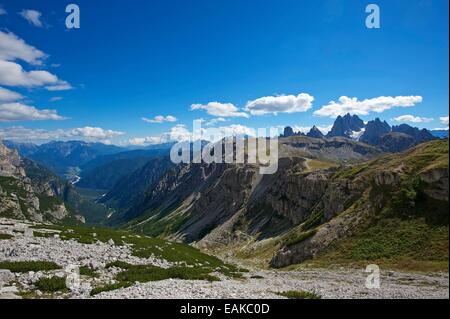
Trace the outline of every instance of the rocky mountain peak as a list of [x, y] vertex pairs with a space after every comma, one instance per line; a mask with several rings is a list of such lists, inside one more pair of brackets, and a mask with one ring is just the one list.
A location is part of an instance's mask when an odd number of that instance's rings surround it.
[[356, 115], [352, 115], [348, 113], [344, 116], [338, 116], [335, 121], [331, 130], [326, 137], [333, 137], [337, 136], [348, 137], [348, 138], [352, 136], [353, 132], [359, 132], [365, 126], [363, 121]]
[[289, 137], [294, 135], [294, 131], [293, 131], [292, 127], [288, 126], [284, 128], [283, 137]]
[[324, 136], [322, 132], [314, 125], [307, 134], [308, 137], [317, 138], [323, 138]]
[[391, 132], [391, 128], [389, 124], [385, 121], [381, 121], [378, 117], [374, 120], [370, 121], [366, 124], [365, 131], [360, 138], [360, 141], [373, 145], [378, 145], [380, 142], [382, 136], [387, 133]]

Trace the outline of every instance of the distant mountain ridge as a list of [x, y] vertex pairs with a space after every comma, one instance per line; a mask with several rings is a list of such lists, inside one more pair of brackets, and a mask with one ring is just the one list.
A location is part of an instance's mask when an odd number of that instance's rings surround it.
[[108, 145], [96, 142], [96, 143], [80, 141], [54, 141], [40, 145], [35, 145], [28, 143], [19, 143], [11, 141], [5, 141], [4, 143], [10, 148], [17, 149], [22, 156], [27, 157], [42, 164], [60, 176], [67, 174], [69, 169], [73, 167], [78, 167], [100, 156], [104, 155], [117, 153], [123, 151], [123, 148], [113, 145]]
[[[356, 115], [347, 114], [336, 118], [330, 131], [325, 135], [314, 125], [306, 136], [315, 138], [323, 138], [342, 137], [360, 141], [378, 147], [383, 151], [394, 152], [400, 152], [407, 149], [424, 142], [430, 141], [437, 138], [448, 138], [448, 130], [442, 130], [430, 131], [426, 129], [421, 129], [405, 124], [391, 127], [388, 123], [377, 118], [365, 123]], [[300, 132], [294, 132], [291, 127], [286, 127], [281, 137], [300, 136], [306, 135]]]

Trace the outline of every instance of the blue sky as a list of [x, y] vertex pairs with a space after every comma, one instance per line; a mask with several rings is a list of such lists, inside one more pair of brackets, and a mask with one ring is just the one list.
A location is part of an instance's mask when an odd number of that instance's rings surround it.
[[[29, 54], [12, 52], [0, 44], [0, 61], [5, 60], [3, 72], [14, 64], [22, 67], [23, 77], [31, 77], [30, 71], [45, 71], [54, 76], [38, 83], [14, 81], [0, 73], [0, 89], [21, 94], [20, 99], [0, 98], [0, 133], [5, 138], [83, 138], [105, 140], [120, 143], [131, 140], [136, 143], [157, 141], [162, 133], [191, 128], [193, 119], [215, 120], [215, 126], [228, 127], [235, 125], [250, 128], [291, 125], [296, 127], [329, 126], [340, 111], [351, 110], [365, 120], [381, 117], [393, 124], [413, 120], [413, 126], [431, 128], [448, 127], [448, 23], [448, 0], [370, 1], [350, 0], [306, 1], [259, 1], [255, 0], [127, 1], [74, 1], [81, 9], [81, 28], [68, 30], [65, 25], [65, 1], [0, 0], [0, 33], [14, 45], [23, 40], [25, 47], [18, 45], [18, 50], [31, 50]], [[370, 3], [378, 4], [381, 11], [381, 29], [365, 28], [365, 6]], [[151, 123], [141, 118], [153, 119], [157, 116], [164, 116], [163, 123]], [[19, 104], [23, 107], [19, 113], [13, 108]], [[33, 48], [46, 55], [42, 56], [29, 48]]]

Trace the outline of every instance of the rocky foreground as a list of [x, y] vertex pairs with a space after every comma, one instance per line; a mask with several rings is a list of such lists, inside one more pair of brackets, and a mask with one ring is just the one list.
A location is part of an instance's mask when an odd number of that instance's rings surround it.
[[[283, 298], [276, 293], [288, 291], [304, 291], [311, 292], [323, 298], [449, 298], [449, 280], [448, 273], [425, 274], [417, 274], [394, 272], [381, 272], [381, 285], [379, 289], [368, 289], [365, 285], [367, 274], [361, 269], [345, 269], [335, 270], [317, 269], [301, 271], [250, 270], [241, 278], [231, 278], [218, 273], [219, 281], [168, 279], [143, 283], [136, 282], [130, 286], [92, 295], [91, 290], [96, 287], [107, 284], [114, 284], [114, 276], [121, 270], [115, 267], [105, 267], [109, 262], [121, 261], [134, 265], [151, 265], [163, 268], [170, 267], [174, 264], [160, 258], [140, 258], [131, 254], [131, 248], [126, 245], [118, 246], [112, 240], [106, 243], [99, 241], [93, 244], [85, 244], [72, 240], [61, 240], [57, 231], [50, 229], [40, 229], [39, 232], [47, 232], [48, 236], [35, 237], [30, 223], [20, 222], [0, 218], [0, 234], [4, 235], [0, 242], [0, 263], [22, 261], [41, 261], [52, 262], [59, 265], [61, 269], [41, 271], [16, 272], [6, 269], [0, 269], [0, 298], [202, 298]], [[64, 291], [51, 293], [38, 290], [36, 284], [41, 278], [56, 277], [65, 278], [69, 273], [67, 269], [74, 265], [81, 267], [88, 267], [95, 271], [95, 275], [81, 275], [78, 284]]]

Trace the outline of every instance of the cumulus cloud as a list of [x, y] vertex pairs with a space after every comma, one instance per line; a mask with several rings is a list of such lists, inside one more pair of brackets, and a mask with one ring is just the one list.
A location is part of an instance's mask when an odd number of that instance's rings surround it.
[[397, 97], [384, 96], [360, 101], [355, 97], [351, 98], [346, 96], [341, 96], [338, 102], [332, 101], [327, 105], [323, 106], [318, 110], [314, 112], [314, 115], [334, 118], [340, 115], [344, 115], [348, 113], [359, 115], [367, 115], [372, 112], [379, 113], [394, 107], [410, 107], [422, 102], [422, 96], [395, 96]]
[[[222, 135], [226, 137], [237, 136], [252, 136], [252, 137], [256, 136], [256, 133], [255, 129], [239, 124], [231, 124], [233, 125], [226, 126], [222, 126], [217, 128], [222, 134]], [[206, 132], [206, 136], [207, 136], [208, 130], [207, 128]]]
[[11, 86], [22, 86], [27, 87], [40, 86], [46, 84], [55, 83], [59, 80], [56, 76], [46, 71], [33, 71], [27, 72], [23, 70], [22, 66], [16, 63], [12, 62], [4, 61], [0, 60], [0, 84]]
[[0, 17], [2, 15], [6, 15], [7, 13], [7, 11], [1, 7], [0, 8]]
[[59, 96], [55, 96], [57, 97], [53, 97], [49, 99], [50, 102], [54, 102], [61, 101], [63, 98]]
[[228, 121], [224, 118], [220, 117], [216, 118], [214, 118], [207, 121], [206, 121], [205, 125], [208, 126], [213, 126], [221, 122], [225, 122]]
[[69, 131], [69, 134], [74, 137], [80, 137], [89, 139], [102, 140], [108, 139], [119, 136], [125, 134], [124, 132], [109, 130], [98, 127], [94, 127], [86, 126], [87, 127], [77, 128], [73, 129]]
[[21, 16], [34, 26], [39, 27], [43, 27], [43, 24], [41, 20], [42, 13], [36, 10], [28, 9], [26, 9], [19, 12], [20, 17]]
[[151, 119], [144, 117], [143, 116], [142, 120], [148, 123], [157, 123], [172, 122], [176, 122], [177, 120], [177, 118], [171, 115], [163, 116], [164, 115], [160, 115], [156, 116], [152, 119]]
[[202, 104], [191, 104], [191, 110], [204, 110], [210, 115], [224, 118], [227, 117], [243, 117], [248, 118], [249, 116], [247, 113], [239, 111], [237, 107], [231, 103], [210, 102], [206, 105]]
[[41, 65], [43, 61], [47, 56], [45, 53], [28, 44], [23, 40], [18, 37], [14, 34], [10, 32], [6, 32], [0, 31], [0, 60], [13, 61], [17, 60], [21, 60], [33, 65]]
[[447, 117], [440, 117], [440, 120], [442, 124], [449, 125], [449, 116], [445, 116]]
[[47, 71], [40, 70], [25, 71], [22, 66], [14, 61], [21, 60], [32, 65], [42, 65], [44, 59], [48, 57], [45, 53], [28, 44], [13, 33], [0, 31], [0, 85], [26, 87], [30, 88], [32, 87], [45, 86], [47, 90], [56, 91], [72, 89], [72, 87], [68, 82], [61, 80], [55, 75]]
[[0, 104], [0, 122], [23, 121], [49, 120], [61, 120], [66, 119], [58, 114], [56, 110], [45, 109], [41, 110], [36, 109], [34, 106], [30, 106], [20, 103], [14, 102], [16, 103], [8, 103]]
[[[198, 136], [193, 137], [193, 134], [182, 123], [173, 127], [172, 127], [170, 131], [163, 133], [159, 136], [139, 137], [132, 138], [127, 141], [127, 144], [140, 146], [174, 142], [192, 141], [194, 139], [198, 140], [200, 137]], [[201, 130], [201, 139], [208, 141], [216, 141], [224, 137], [237, 136], [256, 136], [256, 130], [239, 124], [232, 124], [232, 125], [213, 128], [202, 128]]]
[[182, 124], [178, 124], [170, 129], [170, 131], [163, 133], [158, 136], [140, 137], [136, 137], [128, 140], [126, 144], [133, 145], [139, 145], [137, 146], [159, 144], [172, 142], [187, 141], [191, 140], [192, 133]]
[[67, 140], [76, 138], [93, 141], [100, 141], [104, 143], [108, 143], [110, 138], [124, 134], [123, 132], [120, 132], [98, 128], [88, 127], [71, 129], [67, 130], [59, 129], [55, 130], [35, 129], [26, 128], [21, 126], [11, 126], [13, 127], [0, 128], [0, 139], [30, 142], [45, 142], [53, 140]]
[[429, 118], [416, 116], [410, 115], [403, 115], [393, 118], [394, 121], [401, 122], [421, 123], [425, 123], [432, 122], [433, 120], [433, 118]]
[[288, 95], [270, 96], [262, 97], [252, 101], [247, 102], [245, 110], [253, 115], [259, 116], [257, 115], [272, 114], [276, 115], [279, 113], [290, 113], [305, 112], [311, 108], [314, 97], [306, 93], [301, 93], [298, 95]]
[[17, 101], [23, 98], [24, 97], [20, 94], [4, 88], [0, 87], [0, 103], [3, 102], [10, 102]]

